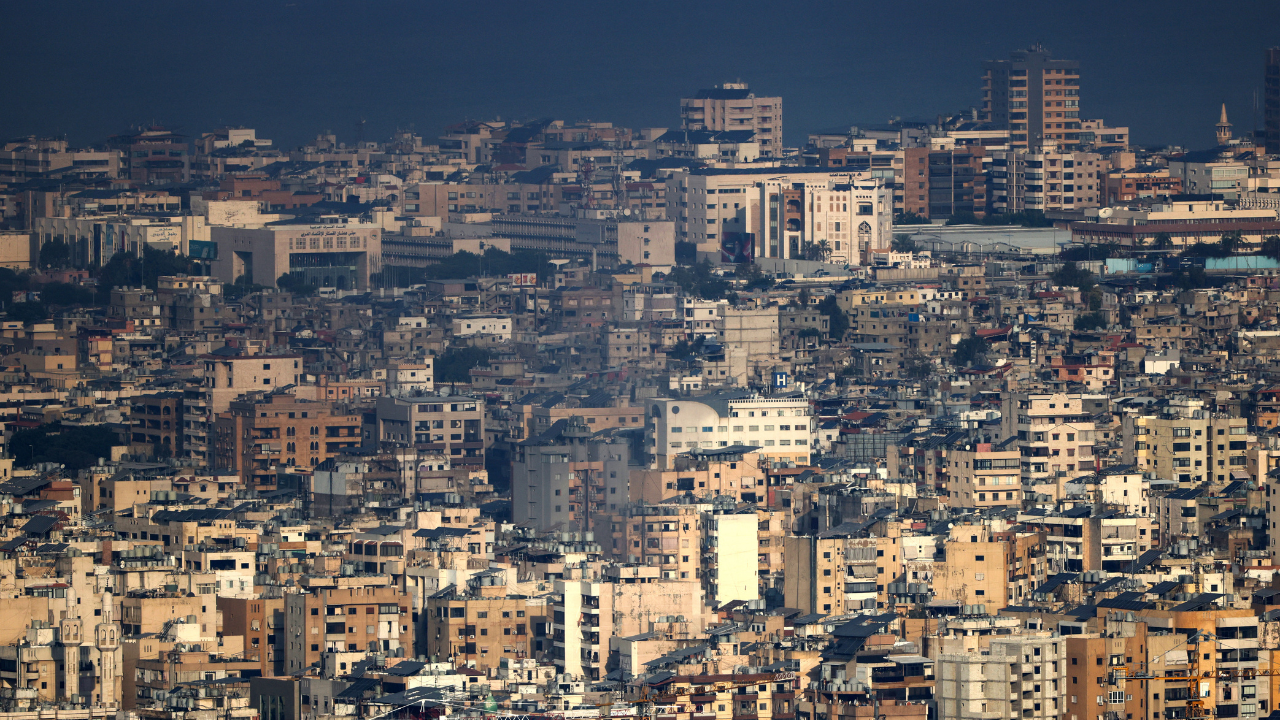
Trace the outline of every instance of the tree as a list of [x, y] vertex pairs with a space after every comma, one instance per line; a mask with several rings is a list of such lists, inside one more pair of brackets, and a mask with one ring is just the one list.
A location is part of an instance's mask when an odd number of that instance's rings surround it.
[[970, 211], [962, 211], [954, 214], [944, 223], [949, 226], [959, 225], [978, 224], [979, 222], [975, 214]]
[[676, 263], [684, 265], [693, 265], [696, 261], [697, 247], [695, 243], [684, 241], [679, 241], [675, 243], [674, 255]]
[[891, 248], [893, 252], [902, 253], [914, 253], [918, 251], [918, 244], [910, 235], [904, 234], [895, 234], [891, 243]]
[[1224, 256], [1230, 256], [1244, 243], [1241, 231], [1237, 230], [1222, 234], [1218, 244], [1223, 257]]
[[667, 353], [668, 357], [676, 359], [686, 360], [702, 351], [706, 339], [705, 336], [698, 335], [691, 344], [685, 339], [679, 340]]
[[846, 315], [839, 305], [834, 295], [827, 295], [818, 306], [818, 311], [828, 316], [829, 330], [829, 337], [838, 341], [842, 340], [849, 327], [849, 322]]
[[48, 319], [48, 313], [44, 304], [40, 302], [17, 302], [10, 305], [7, 312], [10, 319], [27, 324], [41, 322]]
[[471, 382], [469, 371], [475, 366], [487, 363], [492, 355], [488, 349], [472, 347], [451, 348], [436, 358], [434, 363], [435, 383], [444, 383], [448, 382], [465, 383]]
[[235, 279], [231, 284], [224, 287], [223, 293], [225, 298], [230, 301], [235, 301], [251, 294], [263, 291], [266, 287], [252, 282], [247, 275], [242, 274]]
[[22, 467], [29, 466], [35, 463], [48, 462], [62, 463], [69, 470], [74, 472], [95, 465], [99, 457], [110, 457], [112, 447], [121, 443], [116, 433], [105, 425], [93, 425], [66, 427], [57, 422], [14, 433], [8, 444], [8, 451]]
[[824, 262], [828, 260], [833, 252], [833, 248], [827, 239], [823, 238], [814, 244], [813, 250], [815, 257], [811, 259], [821, 262]]
[[1100, 311], [1088, 312], [1077, 317], [1074, 324], [1075, 330], [1086, 331], [1101, 329], [1105, 329], [1108, 325], [1106, 315]]
[[71, 253], [70, 246], [64, 241], [56, 239], [43, 244], [40, 249], [38, 262], [41, 268], [63, 268], [69, 265], [71, 260]]
[[746, 281], [746, 289], [750, 290], [755, 289], [767, 289], [773, 286], [773, 280], [765, 276], [759, 266], [754, 263], [743, 263], [736, 266], [734, 273], [737, 278]]
[[1158, 250], [1167, 250], [1173, 247], [1173, 242], [1170, 233], [1166, 232], [1159, 232], [1154, 236], [1153, 245], [1153, 249]]
[[907, 378], [914, 379], [923, 379], [932, 375], [935, 370], [935, 364], [933, 360], [918, 349], [914, 348], [904, 356], [903, 367], [903, 373]]
[[317, 292], [318, 288], [307, 281], [304, 273], [295, 271], [284, 275], [277, 279], [276, 284], [279, 289], [286, 291], [299, 296], [309, 296], [313, 295]]
[[41, 299], [46, 305], [65, 306], [89, 306], [94, 304], [94, 293], [89, 289], [79, 285], [64, 283], [48, 283], [40, 288]]
[[929, 219], [911, 211], [907, 211], [896, 215], [893, 224], [898, 225], [912, 225], [931, 224]]
[[1267, 257], [1280, 261], [1280, 236], [1269, 236], [1263, 240], [1260, 250], [1260, 254]]
[[952, 364], [958, 367], [966, 367], [976, 364], [982, 364], [985, 360], [985, 355], [989, 346], [985, 340], [977, 336], [974, 331], [969, 336], [957, 343], [953, 349]]
[[729, 283], [722, 278], [713, 274], [711, 263], [705, 260], [690, 267], [682, 266], [675, 267], [668, 276], [668, 280], [677, 284], [687, 293], [705, 299], [712, 300], [722, 298], [729, 289]]
[[1063, 249], [1059, 254], [1059, 259], [1063, 261], [1081, 261], [1104, 260], [1109, 258], [1121, 256], [1124, 252], [1124, 248], [1116, 243], [1105, 243], [1101, 244], [1093, 244], [1077, 245]]
[[120, 252], [113, 255], [110, 261], [98, 271], [98, 287], [108, 290], [117, 287], [157, 287], [159, 276], [200, 274], [201, 268], [199, 263], [189, 257], [178, 255], [173, 250], [158, 250], [144, 245], [142, 257], [129, 253]]
[[801, 307], [807, 308], [811, 302], [811, 290], [807, 287], [802, 287], [799, 292], [797, 298], [797, 304]]
[[1075, 287], [1085, 294], [1091, 291], [1094, 285], [1092, 272], [1081, 268], [1074, 262], [1066, 262], [1049, 276], [1055, 285], [1066, 287]]
[[1191, 290], [1210, 286], [1210, 282], [1204, 269], [1200, 267], [1193, 267], [1188, 270], [1180, 270], [1172, 279], [1175, 286], [1183, 290]]

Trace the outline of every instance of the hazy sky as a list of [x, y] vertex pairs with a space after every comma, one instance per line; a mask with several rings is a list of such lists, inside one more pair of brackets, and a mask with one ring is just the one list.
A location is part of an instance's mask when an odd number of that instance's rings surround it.
[[452, 2], [285, 0], [202, 3], [191, 1], [22, 2], [0, 0], [0, 137], [65, 133], [74, 144], [88, 144], [142, 123], [161, 123], [192, 135], [222, 124], [247, 125], [289, 149], [328, 129], [350, 142], [364, 119], [364, 139], [382, 139], [401, 126], [434, 138], [445, 125], [465, 119], [555, 117], [567, 120], [602, 120], [633, 127], [674, 127], [681, 95], [720, 82], [742, 79], [760, 94], [782, 94], [786, 142], [799, 145], [810, 131], [857, 123], [882, 123], [894, 116], [925, 119], [979, 103], [981, 62], [1035, 42], [1082, 65], [1081, 115], [1131, 127], [1134, 142], [1210, 147], [1219, 106], [1225, 100], [1238, 134], [1254, 125], [1253, 92], [1261, 93], [1263, 49], [1280, 44], [1280, 3], [1274, 2], [959, 2], [665, 2]]

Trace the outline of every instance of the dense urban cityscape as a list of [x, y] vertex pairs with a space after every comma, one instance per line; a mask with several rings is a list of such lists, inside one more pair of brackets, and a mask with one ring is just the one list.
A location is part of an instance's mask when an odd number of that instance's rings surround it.
[[1181, 110], [1205, 120], [1198, 146], [1142, 145], [1091, 110], [1090, 68], [1034, 43], [973, 64], [972, 107], [939, 109], [934, 119], [784, 131], [784, 99], [736, 78], [669, 98], [670, 127], [624, 127], [606, 120], [464, 118], [435, 131], [322, 133], [301, 147], [281, 147], [252, 127], [139, 125], [83, 145], [50, 132], [0, 142], [0, 720], [627, 720], [1183, 720], [1280, 718], [1280, 499], [1280, 299], [1280, 48], [1256, 48], [1257, 118], [1223, 104]]

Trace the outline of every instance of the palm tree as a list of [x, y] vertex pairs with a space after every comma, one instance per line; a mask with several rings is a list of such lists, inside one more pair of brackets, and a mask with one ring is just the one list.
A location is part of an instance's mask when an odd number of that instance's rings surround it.
[[815, 250], [816, 260], [824, 262], [832, 255], [832, 247], [827, 239], [823, 238], [817, 242], [814, 248]]

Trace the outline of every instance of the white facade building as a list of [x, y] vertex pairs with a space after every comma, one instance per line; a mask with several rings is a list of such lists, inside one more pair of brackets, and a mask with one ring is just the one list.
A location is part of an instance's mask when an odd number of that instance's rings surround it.
[[486, 335], [496, 335], [510, 341], [512, 333], [512, 319], [504, 316], [463, 316], [452, 319], [453, 336]]
[[866, 264], [868, 251], [891, 246], [893, 208], [891, 194], [882, 179], [872, 177], [870, 173], [799, 168], [748, 168], [729, 170], [708, 169], [674, 173], [668, 181], [668, 207], [675, 224], [675, 240], [697, 244], [698, 256], [716, 262], [744, 262], [752, 258], [805, 258], [810, 245], [823, 247], [827, 262], [856, 265]]
[[713, 448], [740, 445], [759, 447], [758, 452], [776, 462], [808, 463], [810, 455], [811, 427], [811, 408], [805, 398], [764, 398], [746, 391], [728, 391], [687, 399], [655, 398], [648, 402], [646, 437], [648, 448], [658, 469], [669, 469], [675, 456], [692, 448]]

